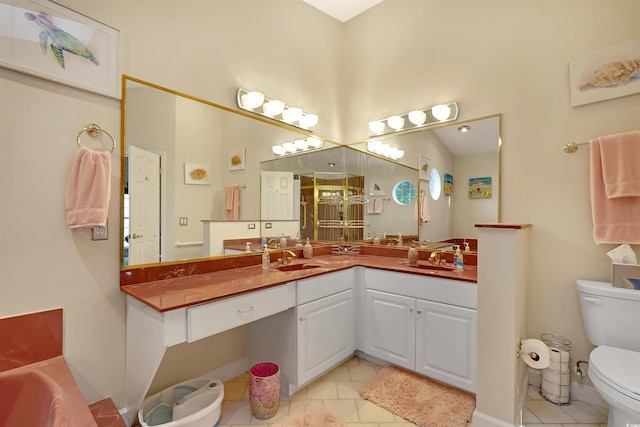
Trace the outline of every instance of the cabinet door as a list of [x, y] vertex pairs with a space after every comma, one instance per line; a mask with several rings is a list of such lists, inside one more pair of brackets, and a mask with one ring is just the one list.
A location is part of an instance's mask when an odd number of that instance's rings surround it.
[[415, 370], [415, 299], [398, 295], [367, 289], [365, 295], [365, 323], [363, 328], [365, 335], [365, 353], [405, 368]]
[[297, 382], [300, 387], [333, 367], [355, 351], [355, 306], [354, 291], [350, 289], [297, 307], [297, 320], [298, 374]]
[[417, 299], [416, 344], [417, 348], [416, 359], [416, 371], [422, 374], [450, 385], [472, 392], [476, 392], [477, 319], [477, 311], [471, 309]]

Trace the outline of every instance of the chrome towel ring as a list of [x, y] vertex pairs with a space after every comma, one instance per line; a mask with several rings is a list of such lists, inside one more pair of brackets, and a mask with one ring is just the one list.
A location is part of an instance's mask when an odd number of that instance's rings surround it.
[[94, 123], [88, 125], [79, 132], [77, 136], [77, 144], [79, 148], [82, 148], [82, 145], [80, 141], [81, 135], [86, 132], [89, 136], [94, 137], [98, 137], [101, 133], [105, 133], [112, 141], [112, 147], [110, 151], [111, 153], [115, 150], [116, 146], [115, 140], [111, 134], [105, 130], [102, 129], [96, 124], [92, 124]]

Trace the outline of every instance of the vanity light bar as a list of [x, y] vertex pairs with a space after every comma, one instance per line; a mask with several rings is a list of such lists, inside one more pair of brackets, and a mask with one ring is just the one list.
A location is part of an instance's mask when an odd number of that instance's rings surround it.
[[426, 127], [433, 126], [438, 124], [456, 120], [458, 116], [458, 107], [456, 102], [451, 102], [446, 104], [442, 104], [420, 110], [414, 110], [402, 115], [396, 115], [381, 119], [369, 122], [367, 126], [367, 132], [368, 136], [379, 136]]
[[317, 150], [323, 147], [324, 141], [320, 138], [312, 136], [306, 138], [284, 143], [279, 145], [272, 146], [272, 151], [275, 157], [279, 157], [305, 151]]
[[372, 140], [367, 143], [367, 149], [368, 151], [391, 159], [396, 161], [400, 159], [404, 156], [404, 150], [398, 149], [397, 147], [393, 147], [388, 144], [382, 142], [378, 140]]
[[256, 91], [250, 91], [239, 87], [237, 94], [237, 102], [239, 107], [244, 110], [306, 130], [310, 130], [316, 127], [318, 123], [318, 115], [307, 113], [297, 107], [292, 107], [288, 106], [282, 101], [265, 97], [263, 93]]

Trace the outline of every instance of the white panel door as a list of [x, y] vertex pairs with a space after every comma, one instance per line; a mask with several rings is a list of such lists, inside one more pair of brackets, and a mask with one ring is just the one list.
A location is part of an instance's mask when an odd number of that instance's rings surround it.
[[365, 353], [405, 368], [415, 370], [415, 299], [408, 297], [367, 289], [365, 296], [365, 322], [364, 326], [365, 336]]
[[416, 351], [416, 371], [422, 374], [451, 385], [475, 393], [476, 385], [477, 326], [477, 310], [422, 300], [417, 300]]
[[160, 246], [160, 155], [143, 150], [134, 146], [129, 146], [128, 169], [128, 189], [130, 200], [129, 265], [153, 263], [161, 261]]
[[294, 185], [293, 172], [285, 172], [263, 171], [261, 174], [261, 218], [264, 220], [289, 220], [294, 219]]

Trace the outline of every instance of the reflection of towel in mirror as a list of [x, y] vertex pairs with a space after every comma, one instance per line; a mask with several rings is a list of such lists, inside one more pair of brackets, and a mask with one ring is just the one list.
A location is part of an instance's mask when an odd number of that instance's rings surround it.
[[111, 153], [106, 151], [96, 151], [81, 147], [76, 156], [68, 178], [65, 195], [66, 221], [69, 228], [85, 228], [100, 227], [106, 225], [111, 192]]
[[[595, 243], [599, 244], [614, 243], [640, 244], [640, 197], [608, 197], [604, 175], [605, 171], [619, 166], [617, 164], [605, 164], [603, 160], [607, 158], [616, 163], [615, 157], [602, 156], [602, 152], [609, 149], [610, 143], [602, 143], [603, 137], [590, 141], [590, 186], [593, 226], [593, 235]], [[620, 166], [627, 167], [635, 167], [638, 163], [630, 164], [625, 161]], [[634, 148], [640, 156], [640, 139]]]
[[377, 198], [373, 197], [369, 199], [369, 203], [367, 205], [367, 213], [370, 214], [378, 214], [382, 213], [383, 207], [383, 199], [381, 198]]
[[225, 187], [225, 219], [230, 220], [239, 220], [239, 186], [235, 185]]
[[426, 195], [421, 195], [418, 205], [419, 207], [419, 218], [421, 222], [428, 222], [430, 219], [430, 211], [428, 203], [428, 199]]

